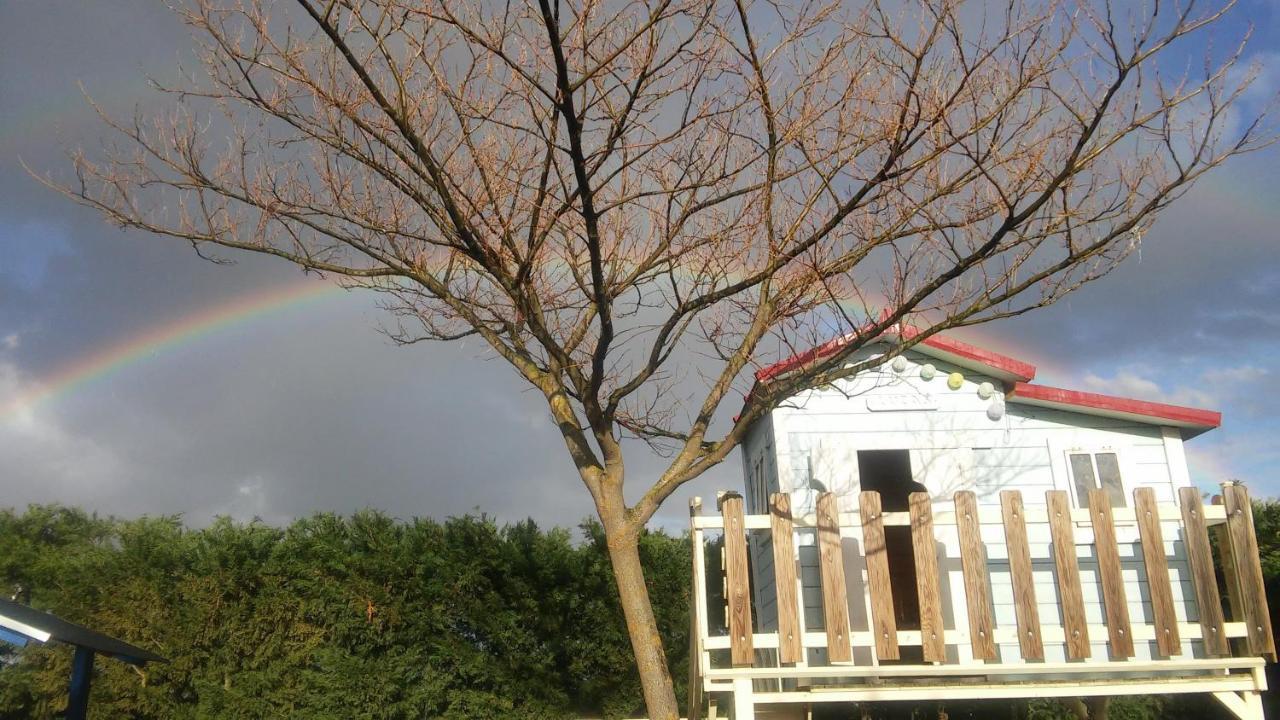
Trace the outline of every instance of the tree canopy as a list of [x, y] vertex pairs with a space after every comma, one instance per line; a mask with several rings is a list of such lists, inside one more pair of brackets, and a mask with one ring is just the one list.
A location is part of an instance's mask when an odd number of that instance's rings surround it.
[[[92, 690], [94, 718], [541, 718], [633, 715], [642, 708], [639, 685], [599, 526], [585, 523], [578, 543], [566, 529], [541, 530], [530, 521], [502, 526], [483, 516], [401, 522], [374, 511], [347, 516], [317, 515], [282, 528], [220, 520], [201, 530], [187, 530], [177, 518], [105, 519], [72, 508], [45, 506], [0, 513], [0, 583], [39, 607], [155, 650], [173, 661], [136, 668], [100, 660]], [[0, 669], [0, 718], [51, 718], [64, 702], [71, 657], [66, 647], [32, 645], [21, 651], [6, 647]], [[681, 667], [687, 646], [688, 540], [652, 532], [641, 540], [641, 554], [651, 574], [659, 624], [673, 651], [668, 662]]]

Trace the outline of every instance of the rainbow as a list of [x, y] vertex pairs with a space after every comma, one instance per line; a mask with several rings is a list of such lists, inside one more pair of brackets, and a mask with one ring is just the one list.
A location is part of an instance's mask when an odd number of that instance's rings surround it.
[[[341, 294], [343, 288], [326, 281], [307, 279], [239, 297], [200, 310], [172, 321], [150, 327], [127, 339], [107, 346], [66, 364], [11, 398], [0, 400], [0, 422], [63, 397], [165, 351], [194, 341], [231, 326], [251, 321], [276, 312], [304, 305]], [[839, 304], [848, 312], [866, 315], [872, 312], [860, 302], [840, 299]], [[966, 328], [966, 335], [979, 342], [989, 334]]]
[[64, 365], [29, 388], [6, 400], [0, 401], [0, 421], [62, 397], [159, 353], [198, 339], [228, 327], [257, 319], [275, 312], [304, 305], [343, 293], [343, 288], [326, 281], [307, 279], [239, 297], [211, 306], [169, 322], [153, 326], [127, 339], [100, 349]]

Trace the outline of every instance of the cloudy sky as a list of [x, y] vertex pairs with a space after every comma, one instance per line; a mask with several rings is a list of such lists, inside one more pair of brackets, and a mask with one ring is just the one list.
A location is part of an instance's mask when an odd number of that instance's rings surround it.
[[[539, 400], [476, 343], [396, 348], [376, 330], [381, 317], [370, 298], [336, 292], [298, 293], [301, 275], [287, 266], [246, 257], [233, 267], [209, 265], [179, 243], [119, 231], [35, 183], [21, 166], [65, 172], [64, 148], [97, 145], [105, 135], [81, 96], [80, 86], [113, 111], [153, 102], [144, 76], [169, 77], [190, 46], [183, 27], [153, 0], [6, 0], [0, 3], [0, 506], [59, 501], [115, 514], [180, 513], [196, 524], [220, 514], [278, 522], [315, 511], [375, 507], [402, 516], [460, 514], [478, 509], [508, 521], [530, 516], [544, 523], [574, 524], [591, 510]], [[1114, 274], [1047, 311], [965, 333], [963, 338], [1039, 365], [1041, 383], [1222, 410], [1224, 426], [1188, 444], [1193, 476], [1203, 487], [1234, 476], [1266, 495], [1280, 495], [1280, 153], [1273, 149], [1235, 162], [1206, 181], [1161, 219], [1138, 253]], [[1265, 63], [1258, 95], [1280, 88], [1280, 2], [1245, 0], [1223, 37], [1251, 23], [1256, 31], [1249, 55]], [[741, 485], [735, 458], [670, 501], [660, 521], [678, 528], [687, 496]], [[263, 313], [251, 310], [283, 286], [293, 299]], [[638, 458], [630, 471], [637, 479], [659, 468], [656, 459]]]

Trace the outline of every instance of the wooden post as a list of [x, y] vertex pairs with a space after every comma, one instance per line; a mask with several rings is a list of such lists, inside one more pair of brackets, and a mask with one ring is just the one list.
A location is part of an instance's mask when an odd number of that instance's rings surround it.
[[[1217, 538], [1225, 585], [1230, 621], [1244, 621], [1244, 616], [1242, 602], [1239, 596], [1240, 590], [1240, 584], [1231, 549], [1230, 538], [1227, 523], [1217, 525], [1213, 528]], [[1223, 496], [1219, 495], [1213, 497], [1212, 501], [1214, 505], [1224, 506]]]
[[1218, 590], [1200, 492], [1196, 487], [1183, 487], [1179, 491], [1184, 530], [1184, 538], [1195, 591], [1205, 651], [1209, 656], [1225, 656], [1230, 654], [1229, 644], [1225, 632], [1220, 595]]
[[1150, 487], [1138, 487], [1133, 492], [1135, 514], [1138, 522], [1144, 564], [1152, 606], [1158, 653], [1166, 657], [1182, 654], [1174, 605], [1157, 504], [1154, 489]]
[[924, 491], [909, 494], [909, 506], [921, 630], [923, 659], [927, 662], [946, 662], [945, 632], [939, 587], [938, 564], [933, 527], [930, 495]]
[[1229, 544], [1240, 588], [1239, 595], [1244, 614], [1250, 653], [1276, 662], [1276, 652], [1272, 631], [1250, 501], [1247, 491], [1243, 485], [1225, 484], [1223, 488], [1223, 496], [1226, 509]]
[[830, 662], [848, 662], [852, 660], [852, 649], [849, 626], [847, 599], [837, 501], [836, 495], [828, 492], [820, 494], [817, 500], [817, 529], [820, 557], [820, 565], [824, 618], [827, 636], [828, 658]]
[[883, 523], [880, 493], [872, 491], [862, 491], [859, 497], [863, 536], [863, 549], [868, 578], [868, 590], [871, 602], [871, 627], [874, 637], [877, 658], [881, 660], [896, 660], [900, 658], [889, 565]]
[[1089, 506], [1094, 534], [1095, 548], [1104, 603], [1104, 608], [1109, 636], [1110, 653], [1113, 658], [1129, 658], [1133, 656], [1134, 650], [1126, 597], [1109, 497], [1105, 490], [1095, 489], [1089, 492]]
[[733, 693], [734, 701], [733, 716], [734, 720], [756, 720], [753, 680], [747, 678], [733, 679]]
[[1029, 548], [1026, 532], [1023, 503], [1020, 492], [1016, 490], [1005, 490], [1000, 493], [1006, 542], [1009, 560], [1021, 654], [1025, 660], [1044, 660], [1044, 653]]
[[[695, 589], [690, 594], [690, 605], [689, 616], [690, 622], [689, 641], [687, 701], [687, 720], [701, 720], [702, 694], [702, 679], [699, 671], [701, 646], [699, 616], [702, 610], [699, 606], [699, 594]], [[696, 531], [690, 534], [691, 543], [692, 583], [705, 582], [702, 570], [699, 566], [699, 559], [701, 555], [693, 544], [702, 542], [701, 533]], [[696, 497], [690, 500], [690, 517], [695, 518], [701, 514], [701, 499]]]
[[87, 713], [95, 653], [92, 649], [77, 645], [74, 652], [67, 708], [63, 716], [67, 720], [85, 720]]
[[743, 497], [736, 493], [727, 493], [720, 498], [720, 509], [723, 517], [725, 558], [726, 594], [731, 651], [731, 662], [734, 667], [750, 667], [754, 662], [753, 634], [750, 591], [749, 568], [743, 516]]
[[801, 661], [803, 653], [797, 594], [797, 583], [792, 514], [789, 494], [775, 493], [770, 496], [770, 514], [776, 590], [776, 609], [778, 621], [779, 649], [779, 663], [792, 664]]
[[1046, 491], [1046, 503], [1051, 532], [1057, 579], [1068, 657], [1072, 659], [1084, 659], [1090, 656], [1090, 646], [1071, 516], [1071, 510], [1067, 492], [1058, 490]]
[[997, 653], [993, 638], [993, 622], [991, 610], [990, 591], [984, 546], [982, 542], [976, 495], [971, 491], [959, 491], [953, 497], [954, 502], [969, 625], [972, 651], [975, 658], [986, 660], [995, 660]]

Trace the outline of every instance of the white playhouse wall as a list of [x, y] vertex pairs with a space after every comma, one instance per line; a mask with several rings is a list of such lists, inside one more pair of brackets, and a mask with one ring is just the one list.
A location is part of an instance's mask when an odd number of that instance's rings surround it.
[[[886, 364], [833, 387], [803, 392], [756, 424], [743, 444], [746, 510], [751, 514], [766, 513], [769, 492], [790, 492], [796, 516], [812, 513], [816, 493], [809, 489], [810, 475], [838, 497], [841, 512], [856, 511], [859, 490], [858, 450], [910, 450], [913, 479], [925, 486], [937, 502], [949, 502], [957, 490], [975, 490], [980, 503], [999, 507], [1000, 490], [1019, 489], [1031, 514], [1045, 503], [1045, 490], [1067, 490], [1074, 505], [1081, 507], [1066, 459], [1070, 451], [1116, 452], [1128, 504], [1136, 487], [1154, 487], [1158, 502], [1175, 502], [1177, 488], [1190, 485], [1179, 429], [1008, 402], [1003, 413], [988, 413], [993, 403], [1002, 403], [1001, 382], [909, 351], [901, 373]], [[1135, 624], [1152, 621], [1136, 525], [1116, 523], [1130, 616]], [[1028, 524], [1040, 616], [1045, 624], [1061, 622], [1047, 525]], [[996, 626], [1016, 626], [1008, 564], [999, 527], [983, 527], [989, 550], [989, 567]], [[772, 550], [766, 533], [751, 542], [757, 620], [762, 631], [776, 629]], [[823, 626], [817, 550], [810, 530], [797, 536], [806, 627], [816, 630]], [[948, 628], [967, 625], [965, 608], [950, 605], [964, 596], [954, 527], [949, 537], [939, 529], [938, 539], [947, 554], [941, 561], [944, 608]], [[1165, 538], [1178, 621], [1197, 621], [1195, 599], [1181, 538], [1169, 528]], [[1104, 618], [1089, 531], [1080, 528], [1075, 535], [1089, 624], [1103, 624]], [[863, 599], [864, 567], [855, 540], [845, 539], [852, 629], [868, 629], [868, 612]], [[1046, 662], [1065, 661], [1063, 646], [1045, 643]], [[1016, 644], [1001, 647], [1001, 662], [1021, 662]], [[1094, 657], [1106, 657], [1106, 636], [1091, 638]], [[1138, 642], [1135, 648], [1137, 659], [1151, 658], [1154, 644]], [[947, 375], [955, 370], [965, 374], [958, 390], [948, 389]], [[993, 398], [981, 399], [977, 389], [985, 381], [997, 388]], [[938, 374], [929, 382], [921, 378], [921, 366], [932, 363]], [[1202, 655], [1199, 641], [1187, 641], [1184, 653]], [[967, 653], [967, 647], [952, 647], [950, 653]], [[868, 347], [861, 358], [880, 351]]]

